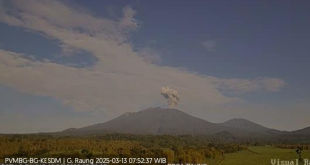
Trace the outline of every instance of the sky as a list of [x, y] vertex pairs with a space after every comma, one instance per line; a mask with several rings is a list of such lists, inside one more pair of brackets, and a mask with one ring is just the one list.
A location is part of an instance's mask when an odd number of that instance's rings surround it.
[[193, 116], [217, 123], [236, 118], [244, 118], [267, 127], [282, 130], [295, 130], [310, 126], [310, 79], [309, 75], [310, 65], [310, 12], [308, 8], [310, 1], [282, 0], [268, 1], [241, 0], [177, 1], [144, 1], [134, 0], [114, 1], [110, 0], [102, 1], [67, 0], [63, 1], [30, 0], [24, 1], [12, 0], [8, 1], [0, 0], [0, 133], [28, 133], [58, 131], [73, 127], [77, 128], [110, 120], [127, 112], [135, 112], [150, 107], [168, 107], [167, 101], [160, 93], [161, 87], [169, 87], [178, 91], [180, 99], [177, 108]]

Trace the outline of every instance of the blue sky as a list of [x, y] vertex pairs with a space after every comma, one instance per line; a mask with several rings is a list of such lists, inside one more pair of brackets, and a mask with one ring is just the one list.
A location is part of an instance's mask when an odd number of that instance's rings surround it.
[[159, 93], [161, 87], [168, 86], [178, 90], [181, 99], [178, 108], [192, 115], [214, 122], [221, 122], [233, 118], [245, 118], [268, 127], [284, 130], [292, 130], [310, 126], [309, 118], [310, 78], [307, 72], [310, 68], [310, 32], [308, 1], [153, 1], [32, 1], [26, 2], [14, 1], [0, 1], [0, 113], [4, 113], [0, 117], [0, 132], [29, 132], [56, 131], [72, 127], [80, 127], [109, 120], [128, 111], [136, 111], [152, 106], [168, 107], [166, 101]]

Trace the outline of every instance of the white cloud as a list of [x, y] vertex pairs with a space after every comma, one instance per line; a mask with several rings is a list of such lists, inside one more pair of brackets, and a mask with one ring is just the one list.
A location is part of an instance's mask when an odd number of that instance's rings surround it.
[[128, 29], [130, 30], [138, 28], [138, 26], [139, 26], [137, 21], [134, 17], [134, 16], [136, 13], [137, 12], [130, 7], [131, 6], [127, 6], [123, 8], [123, 17], [124, 18], [120, 19], [120, 27], [124, 29]]
[[[58, 40], [62, 45], [63, 51], [79, 50], [89, 52], [99, 60], [94, 66], [85, 68], [77, 68], [48, 61], [37, 61], [33, 59], [27, 59], [25, 55], [0, 49], [0, 84], [10, 86], [28, 93], [53, 97], [62, 100], [64, 104], [72, 106], [77, 111], [104, 111], [113, 117], [127, 111], [131, 111], [154, 105], [166, 105], [165, 101], [159, 94], [160, 87], [168, 86], [178, 90], [182, 99], [181, 108], [190, 110], [194, 107], [201, 109], [211, 106], [240, 102], [240, 98], [224, 96], [220, 90], [231, 90], [235, 92], [270, 91], [277, 91], [285, 84], [281, 79], [263, 78], [253, 80], [241, 79], [221, 79], [198, 74], [176, 68], [165, 66], [159, 66], [146, 61], [141, 52], [135, 52], [131, 44], [127, 39], [130, 31], [137, 29], [139, 25], [133, 16], [137, 13], [128, 6], [123, 9], [124, 16], [119, 21], [95, 17], [88, 12], [77, 7], [71, 7], [59, 1], [32, 0], [26, 1], [18, 1], [12, 0], [10, 5], [2, 4], [0, 12], [0, 21], [7, 24], [20, 27], [40, 33], [49, 38]], [[143, 50], [144, 52], [153, 54], [151, 50]]]
[[159, 52], [155, 50], [150, 47], [146, 46], [147, 47], [140, 48], [137, 52], [137, 54], [141, 56], [145, 61], [145, 62], [152, 63], [160, 63], [162, 59], [161, 58], [159, 54], [161, 52]]
[[161, 50], [156, 47], [157, 43], [155, 40], [151, 40], [137, 47], [136, 46], [136, 51], [139, 56], [143, 58], [145, 62], [156, 64], [160, 64], [162, 61], [161, 55], [164, 55], [162, 54], [167, 53], [167, 51]]
[[206, 41], [202, 43], [202, 44], [206, 50], [211, 51], [213, 50], [216, 45], [216, 42], [211, 40], [207, 41]]

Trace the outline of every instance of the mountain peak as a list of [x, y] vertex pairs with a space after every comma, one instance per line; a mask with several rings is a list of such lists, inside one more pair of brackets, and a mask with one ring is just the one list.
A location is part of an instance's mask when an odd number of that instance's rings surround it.
[[255, 123], [253, 122], [252, 122], [249, 120], [242, 118], [235, 118], [231, 119], [223, 123], [236, 122], [244, 122]]
[[227, 130], [227, 127], [226, 127], [197, 118], [177, 109], [163, 108], [157, 107], [155, 108], [148, 108], [137, 112], [131, 113], [126, 113], [118, 117], [107, 122], [93, 125], [85, 127], [80, 129], [80, 131], [96, 131], [105, 130], [111, 132], [119, 133], [142, 134], [173, 134], [177, 135], [186, 134], [212, 134], [221, 131]]
[[[154, 110], [152, 111], [157, 110], [178, 110], [178, 109], [167, 108], [157, 107], [150, 107], [148, 108], [140, 111], [149, 111], [152, 110], [150, 111]], [[181, 110], [179, 110], [179, 111], [180, 111]]]
[[177, 109], [164, 108], [158, 107], [152, 107], [140, 111], [134, 112], [128, 112], [107, 122], [76, 129], [70, 129], [64, 132], [85, 133], [113, 133], [136, 134], [154, 134], [158, 135], [162, 134], [181, 135], [189, 134], [194, 135], [213, 135], [217, 133], [219, 135], [228, 134], [224, 132], [227, 132], [239, 136], [244, 136], [255, 133], [262, 134], [276, 134], [280, 131], [270, 129], [242, 118], [237, 118], [229, 120], [223, 123], [215, 124], [199, 118], [190, 115], [184, 112]]

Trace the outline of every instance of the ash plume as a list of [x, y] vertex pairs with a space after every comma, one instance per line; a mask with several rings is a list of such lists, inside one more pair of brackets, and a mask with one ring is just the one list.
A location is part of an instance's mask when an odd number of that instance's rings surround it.
[[180, 98], [177, 90], [167, 87], [162, 87], [161, 90], [161, 95], [162, 95], [167, 99], [169, 106], [169, 108], [173, 108], [171, 109], [175, 108], [178, 103], [179, 101], [180, 103]]

